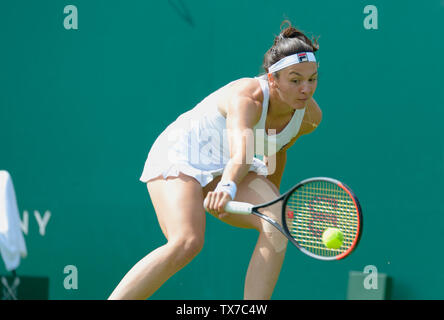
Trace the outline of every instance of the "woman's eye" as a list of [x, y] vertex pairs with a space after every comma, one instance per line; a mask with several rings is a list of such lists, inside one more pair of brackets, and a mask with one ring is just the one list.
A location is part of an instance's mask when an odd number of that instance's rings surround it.
[[[317, 81], [317, 78], [313, 78], [308, 80], [310, 81], [308, 82], [313, 82]], [[296, 83], [300, 83], [300, 80], [292, 80], [292, 82]]]

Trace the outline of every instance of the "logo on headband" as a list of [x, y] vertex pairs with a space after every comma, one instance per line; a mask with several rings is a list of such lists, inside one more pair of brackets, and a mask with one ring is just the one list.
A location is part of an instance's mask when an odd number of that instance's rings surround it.
[[299, 53], [298, 56], [299, 62], [304, 62], [308, 61], [308, 57], [306, 53]]

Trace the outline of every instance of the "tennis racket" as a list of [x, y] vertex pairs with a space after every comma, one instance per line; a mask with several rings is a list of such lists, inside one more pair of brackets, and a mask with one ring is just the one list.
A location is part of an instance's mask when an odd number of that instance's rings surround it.
[[[356, 249], [360, 239], [363, 227], [362, 211], [358, 199], [349, 187], [335, 179], [323, 177], [317, 177], [304, 180], [300, 182], [287, 192], [274, 200], [258, 205], [235, 201], [228, 202], [225, 208], [226, 212], [234, 214], [253, 214], [265, 220], [274, 226], [283, 234], [301, 251], [311, 257], [327, 261], [343, 259]], [[330, 227], [340, 229], [343, 234], [343, 241], [339, 250], [326, 247], [321, 239], [325, 230]], [[258, 209], [264, 208], [274, 204], [282, 200], [282, 226], [271, 218], [259, 212]]]

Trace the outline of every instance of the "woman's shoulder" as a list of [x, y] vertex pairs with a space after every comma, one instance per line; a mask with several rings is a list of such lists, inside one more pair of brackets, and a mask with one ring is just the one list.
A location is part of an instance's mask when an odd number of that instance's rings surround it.
[[257, 99], [263, 99], [262, 88], [257, 78], [242, 78], [229, 82], [225, 87], [221, 88], [226, 94], [232, 97], [237, 96], [242, 96], [249, 97]]
[[221, 89], [219, 103], [220, 101], [220, 108], [225, 116], [229, 104], [237, 104], [241, 101], [250, 101], [249, 105], [254, 106], [256, 112], [260, 113], [262, 109], [262, 105], [264, 97], [261, 86], [258, 79], [254, 78], [241, 78], [231, 82]]
[[312, 98], [308, 101], [308, 102], [305, 114], [304, 115], [303, 122], [301, 126], [301, 133], [303, 134], [307, 134], [312, 132], [318, 127], [322, 120], [322, 112], [317, 102]]

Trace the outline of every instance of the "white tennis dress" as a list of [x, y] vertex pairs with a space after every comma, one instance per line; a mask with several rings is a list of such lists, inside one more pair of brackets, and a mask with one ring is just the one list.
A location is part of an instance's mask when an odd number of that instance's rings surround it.
[[[154, 143], [150, 150], [144, 166], [140, 181], [145, 182], [160, 176], [164, 178], [171, 176], [178, 176], [180, 172], [186, 175], [193, 177], [204, 187], [216, 177], [223, 174], [223, 170], [230, 158], [229, 147], [226, 128], [226, 120], [218, 110], [216, 101], [218, 96], [214, 93], [207, 97], [192, 109], [182, 114], [161, 133]], [[269, 99], [269, 88], [266, 76], [256, 77], [261, 86], [264, 95], [261, 118], [253, 129], [255, 141], [254, 157], [249, 170], [265, 176], [268, 174], [266, 165], [259, 157], [273, 155], [292, 139], [299, 131], [306, 108], [296, 110], [287, 126], [280, 133], [268, 136], [265, 132], [265, 128]]]

